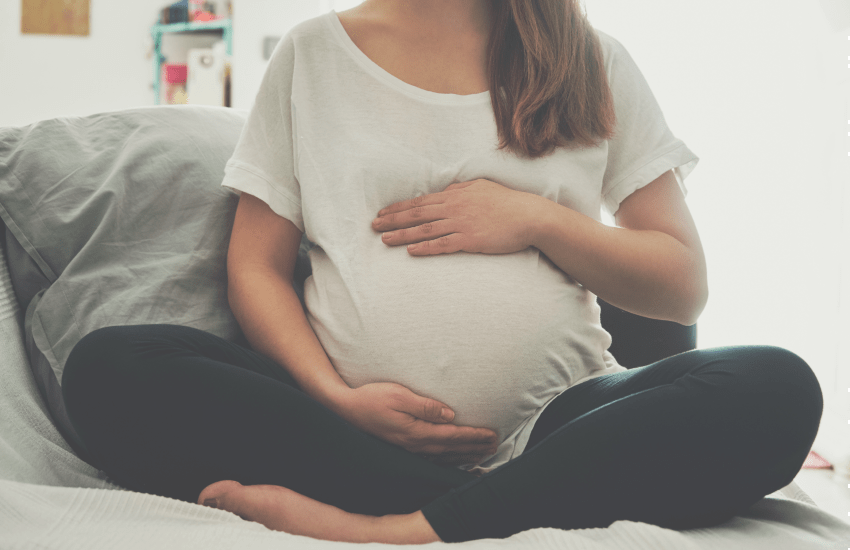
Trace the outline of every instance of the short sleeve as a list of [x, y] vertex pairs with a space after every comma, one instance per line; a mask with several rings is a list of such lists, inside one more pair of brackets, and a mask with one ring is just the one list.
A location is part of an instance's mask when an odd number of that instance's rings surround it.
[[597, 31], [606, 53], [606, 69], [614, 102], [616, 118], [615, 135], [608, 143], [608, 156], [606, 169], [603, 177], [602, 194], [603, 207], [613, 216], [624, 199], [632, 193], [650, 183], [672, 168], [683, 194], [688, 194], [683, 181], [695, 167], [699, 159], [681, 140], [675, 137], [667, 125], [662, 112], [647, 82], [625, 47], [609, 35]]
[[225, 165], [225, 175], [221, 185], [237, 192], [246, 192], [264, 201], [277, 214], [287, 219], [304, 232], [300, 187], [296, 173], [296, 152], [294, 148], [293, 131], [292, 78], [295, 61], [291, 33], [280, 40], [272, 54], [255, 99], [232, 156]]

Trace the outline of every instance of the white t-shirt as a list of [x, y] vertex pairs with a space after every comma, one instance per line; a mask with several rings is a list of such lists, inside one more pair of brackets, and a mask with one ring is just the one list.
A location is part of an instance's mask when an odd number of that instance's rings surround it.
[[449, 184], [483, 178], [516, 190], [535, 193], [600, 221], [602, 206], [613, 214], [625, 197], [673, 168], [681, 185], [699, 159], [670, 131], [648, 85], [624, 47], [609, 35], [599, 32], [617, 115], [617, 137], [590, 148], [559, 149], [547, 157], [529, 161], [497, 149], [498, 135], [488, 92], [463, 96], [426, 91], [401, 81], [370, 60], [350, 39], [334, 11], [298, 24], [285, 35], [274, 51], [232, 158], [226, 163], [223, 186], [255, 195], [303, 231], [316, 246], [308, 253], [313, 267], [304, 289], [308, 320], [338, 373], [351, 388], [375, 382], [398, 382], [416, 393], [442, 401], [456, 412], [454, 424], [490, 428], [498, 433], [500, 445], [475, 471], [489, 471], [522, 453], [535, 422], [547, 404], [570, 386], [596, 376], [626, 370], [607, 352], [612, 337], [602, 328], [596, 296], [571, 279], [535, 247], [501, 256], [465, 252], [414, 258], [403, 246], [388, 247], [371, 225], [379, 210], [395, 202], [444, 190]]

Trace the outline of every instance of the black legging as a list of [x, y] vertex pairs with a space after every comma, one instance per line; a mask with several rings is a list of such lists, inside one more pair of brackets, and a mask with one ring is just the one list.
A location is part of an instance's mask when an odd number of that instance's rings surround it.
[[420, 509], [443, 542], [506, 537], [534, 527], [570, 529], [606, 527], [620, 519], [676, 529], [707, 527], [723, 522], [795, 479], [815, 439], [822, 412], [822, 395], [816, 376], [801, 358], [781, 348], [764, 346], [733, 347], [691, 351], [647, 366], [590, 380], [562, 392], [541, 415], [523, 454], [480, 478], [454, 467], [439, 465], [359, 430], [304, 393], [283, 369], [265, 356], [196, 329], [173, 325], [145, 325], [102, 328], [81, 339], [65, 365], [62, 388], [70, 418], [98, 467], [125, 488], [195, 502], [204, 486], [227, 478], [243, 484], [277, 484], [350, 512], [373, 515], [409, 513]]

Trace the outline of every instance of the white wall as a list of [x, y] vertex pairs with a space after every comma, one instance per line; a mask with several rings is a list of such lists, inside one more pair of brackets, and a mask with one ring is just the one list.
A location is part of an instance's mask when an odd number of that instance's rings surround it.
[[317, 16], [332, 8], [327, 0], [234, 0], [233, 85], [233, 107], [249, 110], [253, 103], [267, 64], [263, 56], [263, 38], [267, 36], [281, 37], [290, 29], [301, 21]]
[[[0, 0], [0, 126], [22, 125], [41, 119], [67, 115], [81, 115], [154, 104], [151, 28], [158, 19], [161, 9], [173, 2], [166, 0], [139, 0], [132, 2], [114, 2], [106, 0], [91, 0], [90, 36], [61, 36], [20, 34], [21, 0]], [[235, 0], [232, 72], [232, 104], [235, 108], [250, 109], [265, 67], [261, 43], [265, 35], [281, 36], [299, 21], [321, 14], [320, 8], [330, 9], [329, 0]], [[163, 38], [163, 53], [171, 63], [185, 63], [187, 48], [209, 47], [222, 37], [219, 32], [189, 35], [166, 34]]]
[[834, 355], [837, 344], [835, 325], [823, 326], [822, 320], [835, 317], [840, 276], [839, 234], [841, 214], [841, 192], [847, 181], [846, 124], [850, 77], [845, 63], [847, 33], [832, 32], [817, 1], [779, 3], [768, 0], [750, 0], [744, 4], [730, 0], [685, 5], [674, 0], [655, 0], [651, 5], [620, 0], [587, 0], [588, 15], [595, 26], [618, 38], [628, 49], [648, 79], [664, 111], [669, 125], [702, 159], [688, 181], [690, 208], [696, 217], [710, 261], [712, 296], [700, 322], [700, 344], [708, 346], [742, 343], [770, 343], [795, 348], [822, 363], [829, 348]]
[[[150, 42], [149, 28], [157, 21], [160, 8], [168, 3], [154, 0], [141, 0], [134, 2], [113, 2], [93, 0], [90, 12], [90, 36], [57, 36], [20, 33], [21, 4], [20, 0], [0, 0], [0, 126], [19, 125], [41, 119], [64, 115], [83, 115], [101, 111], [153, 104], [153, 60], [146, 58]], [[205, 46], [208, 40], [199, 42], [196, 47]]]
[[698, 324], [699, 347], [741, 344], [773, 344], [792, 350], [808, 362], [819, 377], [828, 409], [820, 431], [842, 447], [829, 453], [850, 467], [850, 440], [846, 433], [850, 409], [850, 353], [845, 342], [850, 341], [850, 193], [846, 192], [850, 179], [850, 125], [850, 74], [848, 70], [850, 6], [845, 0], [800, 0], [795, 2], [718, 0], [707, 2], [608, 0], [585, 0], [587, 14], [594, 26], [616, 37], [626, 46], [650, 83], [672, 129], [702, 160], [686, 182], [689, 189], [688, 202], [701, 234], [709, 265], [710, 300]]

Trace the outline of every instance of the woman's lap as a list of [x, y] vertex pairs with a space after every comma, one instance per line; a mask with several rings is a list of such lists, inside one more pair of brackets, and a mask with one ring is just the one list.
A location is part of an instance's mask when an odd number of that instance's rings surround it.
[[278, 484], [351, 512], [379, 515], [422, 510], [440, 537], [447, 542], [506, 536], [534, 527], [585, 528], [605, 526], [621, 518], [676, 528], [706, 526], [723, 521], [791, 481], [803, 462], [816, 433], [822, 407], [821, 391], [809, 367], [792, 353], [773, 347], [740, 347], [693, 351], [641, 368], [588, 380], [563, 392], [540, 416], [524, 454], [480, 478], [454, 468], [439, 466], [360, 431], [300, 391], [292, 378], [269, 358], [189, 327], [158, 325], [102, 329], [84, 338], [70, 355], [62, 385], [72, 421], [101, 467], [117, 482], [129, 488], [193, 501], [207, 483], [233, 478], [244, 484]]
[[488, 537], [499, 538], [537, 526], [567, 529], [605, 527], [618, 520], [638, 521], [675, 529], [706, 527], [721, 523], [746, 509], [763, 497], [793, 481], [814, 441], [822, 411], [822, 394], [813, 372], [799, 357], [778, 347], [743, 346], [692, 351], [640, 368], [592, 379], [566, 390], [548, 406], [536, 424], [525, 452], [492, 472], [425, 505], [422, 511], [442, 540], [457, 541]]
[[194, 502], [205, 485], [227, 478], [246, 484], [278, 484], [351, 512], [379, 515], [414, 511], [448, 490], [476, 478], [469, 473], [435, 464], [359, 430], [302, 392], [286, 372], [266, 357], [196, 329], [173, 325], [147, 325], [101, 329], [83, 338], [70, 354], [63, 379], [63, 392], [72, 422], [97, 463], [114, 481], [127, 488]]

